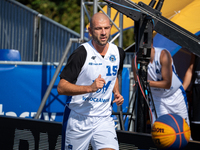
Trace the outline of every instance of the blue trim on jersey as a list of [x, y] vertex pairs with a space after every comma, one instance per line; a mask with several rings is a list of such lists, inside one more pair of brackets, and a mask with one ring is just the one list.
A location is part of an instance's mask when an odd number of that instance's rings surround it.
[[188, 109], [187, 97], [186, 93], [182, 85], [180, 88], [184, 97], [185, 102], [187, 110], [188, 111], [189, 107]]
[[[180, 90], [181, 90], [184, 97], [185, 102], [187, 110], [188, 112], [188, 108], [187, 97], [186, 93], [182, 85], [180, 86]], [[172, 65], [172, 70], [174, 73], [178, 78], [181, 82], [182, 84], [183, 82], [179, 77], [175, 71], [173, 66]]]
[[67, 107], [69, 106], [65, 106], [64, 114], [63, 118], [62, 129], [62, 139], [61, 150], [65, 150], [65, 143], [66, 129], [68, 121], [69, 115], [71, 111], [72, 110]]
[[71, 102], [72, 96], [67, 96], [67, 99], [66, 102], [68, 106], [70, 102]]

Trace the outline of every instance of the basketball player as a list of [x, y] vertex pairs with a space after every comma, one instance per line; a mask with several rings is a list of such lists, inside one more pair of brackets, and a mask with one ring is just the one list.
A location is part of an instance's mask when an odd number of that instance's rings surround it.
[[[189, 126], [189, 120], [187, 108], [186, 103], [187, 100], [186, 95], [181, 82], [177, 76], [171, 55], [170, 54], [167, 50], [155, 47], [152, 46], [151, 51], [151, 55], [149, 65], [148, 63], [147, 79], [149, 83], [150, 89], [151, 87], [151, 92], [155, 106], [157, 117], [160, 117], [161, 115], [168, 114], [170, 113], [179, 115], [183, 118], [185, 119]], [[132, 64], [134, 72], [136, 70], [134, 66], [134, 61], [133, 59]], [[152, 124], [153, 124], [156, 118], [153, 115], [153, 119]], [[152, 107], [152, 112], [154, 111], [155, 112]], [[152, 103], [151, 106], [153, 106]]]
[[[191, 135], [194, 141], [195, 140], [200, 141], [200, 57], [196, 56], [197, 55], [192, 54], [190, 62], [190, 65], [186, 72], [185, 76], [183, 80], [183, 86], [186, 91], [187, 89], [192, 92], [191, 102], [189, 104], [190, 108], [190, 112], [191, 118], [190, 117], [191, 123]], [[192, 84], [192, 85], [190, 89], [188, 88], [191, 82]], [[200, 35], [197, 36], [200, 37]]]
[[90, 142], [94, 150], [119, 150], [118, 142], [113, 120], [111, 116], [112, 110], [112, 93], [114, 93], [114, 98], [113, 103], [116, 103], [118, 106], [123, 104], [124, 99], [123, 98], [119, 91], [118, 78], [118, 74], [121, 74], [123, 67], [123, 63], [125, 56], [124, 50], [111, 43], [108, 42], [111, 28], [110, 22], [108, 17], [102, 13], [95, 13], [91, 19], [90, 23], [89, 32], [93, 39], [83, 44], [77, 48], [69, 58], [67, 63], [60, 75], [60, 79], [57, 90], [60, 95], [72, 96], [67, 100], [67, 104], [65, 110], [63, 125], [63, 131], [64, 133], [62, 141], [62, 149], [69, 150], [87, 150]]

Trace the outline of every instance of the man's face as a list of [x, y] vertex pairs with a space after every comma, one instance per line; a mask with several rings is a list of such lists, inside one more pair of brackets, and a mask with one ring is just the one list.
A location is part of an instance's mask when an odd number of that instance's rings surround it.
[[93, 40], [96, 44], [97, 44], [101, 46], [105, 46], [107, 43], [109, 39], [111, 27], [109, 20], [110, 19], [105, 18], [107, 19], [102, 18], [104, 19], [95, 19], [93, 22], [93, 27], [89, 29], [91, 36], [92, 34]]

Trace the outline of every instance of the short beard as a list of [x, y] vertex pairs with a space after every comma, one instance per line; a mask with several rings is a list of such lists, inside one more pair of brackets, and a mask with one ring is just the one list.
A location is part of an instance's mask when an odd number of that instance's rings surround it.
[[101, 43], [96, 36], [92, 36], [93, 40], [99, 45], [101, 46], [105, 46], [108, 42], [109, 38], [107, 39], [105, 43]]

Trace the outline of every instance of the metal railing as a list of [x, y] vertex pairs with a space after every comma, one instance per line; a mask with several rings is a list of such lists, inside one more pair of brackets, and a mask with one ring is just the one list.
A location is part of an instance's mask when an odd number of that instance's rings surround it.
[[[79, 34], [60, 24], [50, 19], [27, 7], [14, 0], [0, 0], [0, 49], [15, 49], [20, 51], [22, 61], [50, 62], [59, 62], [70, 38], [80, 38]], [[74, 49], [80, 45], [77, 43], [73, 43], [68, 55], [68, 56], [72, 53]]]
[[[64, 26], [44, 16], [36, 11], [29, 8], [14, 0], [0, 0], [0, 49], [15, 49], [20, 51], [22, 61], [45, 62], [59, 62], [70, 39], [71, 38], [75, 38], [79, 39], [81, 35]], [[124, 64], [131, 64], [131, 60], [133, 57], [133, 53], [126, 53], [126, 56]], [[67, 59], [71, 53], [78, 47], [80, 43], [73, 43], [68, 54]]]

